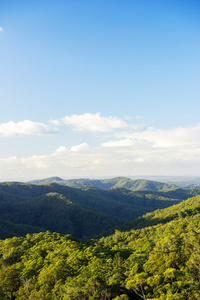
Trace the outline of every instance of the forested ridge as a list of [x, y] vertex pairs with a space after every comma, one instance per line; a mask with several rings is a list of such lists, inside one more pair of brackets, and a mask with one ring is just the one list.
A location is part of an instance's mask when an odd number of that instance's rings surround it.
[[178, 203], [190, 197], [200, 194], [200, 189], [190, 188], [192, 189], [185, 189], [176, 187], [159, 191], [145, 190], [137, 191], [133, 191], [122, 188], [114, 188], [106, 190], [93, 187], [72, 187], [64, 186], [54, 183], [50, 183], [35, 185], [16, 182], [8, 182], [4, 183], [0, 183], [0, 220], [4, 221], [0, 230], [0, 238], [6, 238], [16, 236], [23, 236], [28, 233], [50, 230], [48, 231], [66, 234], [70, 234], [75, 237], [81, 239], [85, 237], [94, 237], [100, 234], [107, 234], [111, 229], [133, 220], [157, 209], [161, 209]]
[[73, 179], [65, 180], [61, 178], [57, 177], [51, 177], [45, 179], [28, 181], [30, 182], [27, 183], [34, 184], [55, 183], [66, 186], [70, 186], [74, 187], [77, 186], [81, 186], [96, 187], [100, 189], [122, 188], [123, 188], [134, 191], [143, 190], [151, 190], [156, 191], [165, 189], [174, 188], [175, 186], [176, 185], [164, 183], [156, 181], [149, 180], [143, 179], [138, 179], [134, 180], [126, 177], [116, 177], [108, 179], [98, 180], [100, 179], [86, 179], [88, 178]]
[[148, 299], [171, 300], [187, 299], [196, 300], [200, 299], [200, 196], [195, 196], [176, 205], [150, 213], [135, 221], [133, 228], [143, 217], [144, 227], [137, 229], [132, 229], [129, 222], [129, 230], [116, 230], [114, 234], [98, 239], [89, 240], [82, 243], [71, 236], [57, 233], [45, 232], [29, 234], [25, 237], [15, 237], [0, 241], [0, 299], [80, 299], [116, 299]]

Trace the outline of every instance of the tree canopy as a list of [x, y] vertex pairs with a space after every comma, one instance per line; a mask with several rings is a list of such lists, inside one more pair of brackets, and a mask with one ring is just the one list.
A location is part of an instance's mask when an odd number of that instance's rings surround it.
[[24, 237], [15, 237], [0, 241], [0, 299], [94, 299], [154, 299], [160, 300], [183, 299], [200, 300], [200, 253], [199, 249], [200, 241], [200, 196], [196, 196], [181, 203], [165, 209], [156, 211], [145, 216], [143, 221], [156, 220], [156, 224], [137, 229], [129, 229], [129, 231], [116, 230], [114, 234], [100, 239], [88, 240], [82, 243], [70, 235], [64, 235], [47, 231], [39, 233], [29, 234]]

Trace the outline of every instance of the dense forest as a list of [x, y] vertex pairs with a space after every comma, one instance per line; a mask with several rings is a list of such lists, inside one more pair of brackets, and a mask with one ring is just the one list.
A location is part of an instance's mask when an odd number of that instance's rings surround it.
[[[7, 238], [15, 236], [24, 236], [28, 233], [41, 232], [47, 230], [64, 234], [70, 234], [76, 238], [82, 239], [85, 237], [94, 237], [101, 234], [105, 235], [113, 232], [111, 228], [115, 228], [155, 210], [165, 208], [194, 196], [200, 194], [200, 189], [171, 187], [170, 189], [164, 189], [161, 182], [159, 185], [156, 181], [152, 187], [152, 182], [146, 184], [151, 186], [153, 190], [143, 190], [133, 191], [123, 188], [100, 189], [95, 187], [73, 187], [65, 186], [54, 183], [48, 183], [37, 185], [15, 182], [9, 182], [5, 183], [0, 183], [0, 220], [1, 224], [0, 233], [0, 238]], [[163, 188], [160, 191], [154, 190], [159, 186]]]
[[[200, 194], [200, 190], [194, 188], [186, 189], [175, 187], [158, 191], [152, 190], [133, 191], [122, 188], [100, 189], [92, 187], [71, 187], [50, 183], [36, 185], [13, 182], [0, 184], [0, 225], [1, 229], [0, 252], [0, 299], [16, 299], [21, 300], [32, 299], [48, 300], [52, 299], [85, 300], [103, 299], [108, 300], [148, 299], [167, 300], [200, 300]], [[131, 218], [134, 213], [140, 217]], [[71, 235], [65, 232], [71, 230]]]
[[[114, 234], [100, 239], [92, 239], [82, 243], [69, 235], [64, 235], [57, 233], [44, 232], [26, 235], [26, 237], [15, 237], [0, 241], [0, 295], [1, 299], [88, 299], [168, 299], [200, 299], [200, 236], [200, 195], [179, 203], [163, 210], [159, 210], [144, 216], [145, 222], [144, 227], [139, 229], [129, 229], [129, 231], [116, 230]], [[168, 221], [162, 222], [166, 217]], [[150, 226], [153, 221], [154, 225]]]

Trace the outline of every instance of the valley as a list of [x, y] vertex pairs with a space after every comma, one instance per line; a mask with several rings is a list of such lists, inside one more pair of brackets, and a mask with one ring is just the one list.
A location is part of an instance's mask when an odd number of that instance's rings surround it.
[[[4, 221], [4, 225], [0, 231], [0, 238], [6, 238], [11, 237], [16, 235], [15, 225], [17, 227], [18, 237], [30, 232], [34, 232], [34, 226], [37, 233], [39, 228], [43, 231], [47, 230], [64, 234], [70, 234], [78, 239], [91, 238], [111, 230], [128, 222], [143, 216], [144, 214], [176, 204], [191, 197], [200, 194], [200, 189], [196, 188], [182, 188], [163, 183], [145, 180], [133, 180], [119, 177], [103, 181], [83, 180], [71, 180], [69, 185], [64, 184], [62, 180], [48, 179], [42, 180], [42, 183], [37, 184], [33, 183], [11, 182], [6, 182], [0, 183], [0, 220]], [[5, 221], [10, 222], [7, 231]], [[24, 226], [31, 226], [31, 231], [27, 228], [27, 232]], [[12, 223], [13, 230], [9, 230]], [[22, 232], [18, 229], [21, 225]], [[57, 182], [62, 182], [62, 184], [58, 184]]]
[[[93, 186], [75, 185], [69, 186], [52, 182], [44, 182], [37, 184], [17, 182], [0, 182], [0, 299], [30, 300], [37, 299], [49, 300], [54, 299], [82, 300], [99, 299], [111, 300], [170, 299], [200, 299], [200, 265], [199, 247], [200, 239], [200, 190], [196, 188], [185, 188], [154, 182], [145, 182], [149, 189], [139, 189], [138, 185], [144, 187], [144, 181], [137, 181], [136, 191], [130, 184], [128, 189], [121, 187], [113, 187], [106, 189]], [[121, 177], [118, 184], [116, 179], [111, 181], [116, 185], [121, 184]]]

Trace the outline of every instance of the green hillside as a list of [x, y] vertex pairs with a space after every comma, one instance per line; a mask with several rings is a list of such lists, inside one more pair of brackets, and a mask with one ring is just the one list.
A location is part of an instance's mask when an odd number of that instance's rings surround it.
[[22, 300], [29, 299], [56, 300], [61, 299], [76, 300], [89, 299], [138, 300], [142, 299], [167, 300], [200, 300], [200, 254], [199, 250], [200, 238], [200, 195], [171, 207], [148, 214], [143, 218], [150, 223], [156, 221], [154, 226], [146, 226], [137, 230], [122, 231], [116, 230], [114, 234], [97, 240], [91, 240], [84, 244], [68, 235], [47, 232], [43, 233], [29, 234], [24, 238], [17, 237], [0, 241], [0, 299], [14, 299]]
[[41, 180], [30, 181], [29, 183], [34, 184], [38, 184], [49, 183], [54, 182], [62, 185], [71, 186], [81, 186], [96, 187], [100, 189], [121, 188], [123, 188], [134, 191], [139, 190], [151, 190], [155, 191], [173, 188], [175, 188], [175, 185], [171, 184], [163, 183], [155, 181], [148, 180], [142, 179], [133, 180], [129, 178], [123, 177], [117, 177], [110, 179], [101, 180], [83, 179], [79, 179], [63, 180], [59, 177], [56, 181], [56, 177], [52, 177], [54, 178], [49, 178]]
[[[149, 212], [176, 204], [192, 196], [200, 194], [200, 189], [181, 189], [177, 188], [163, 191], [131, 191], [126, 189], [118, 188], [106, 190], [90, 187], [78, 187], [74, 188], [53, 183], [38, 185], [27, 184], [14, 182], [0, 183], [0, 219], [11, 222], [19, 227], [19, 224], [42, 228], [46, 230], [54, 231], [65, 234], [72, 234], [75, 238], [91, 237], [99, 234], [103, 232], [110, 232], [111, 229], [126, 223], [125, 228], [128, 226], [127, 221], [132, 221]], [[14, 230], [5, 235], [6, 230], [0, 229], [0, 238], [10, 237], [16, 235], [21, 235], [17, 228], [19, 234], [15, 234]], [[22, 236], [27, 232], [22, 229], [21, 234]]]
[[[133, 203], [128, 204], [125, 206], [123, 202], [117, 201], [114, 196], [106, 195], [106, 193], [103, 195], [99, 189], [93, 189], [95, 188], [87, 189], [73, 188], [65, 186], [61, 186], [57, 184], [34, 185], [30, 185], [19, 183], [8, 184], [4, 183], [0, 185], [0, 191], [6, 191], [7, 195], [9, 191], [9, 193], [18, 197], [25, 197], [32, 198], [39, 197], [49, 193], [57, 193], [63, 195], [78, 205], [90, 209], [95, 210], [102, 213], [125, 220], [130, 220], [138, 217], [138, 216], [154, 209], [154, 205], [150, 203], [148, 207], [142, 204], [141, 203], [141, 207], [137, 201], [137, 204]], [[170, 205], [166, 201], [166, 206]], [[159, 207], [160, 203], [159, 202], [157, 208]], [[22, 201], [19, 198], [18, 201]], [[173, 202], [177, 204], [177, 201]]]
[[[121, 231], [128, 231], [132, 229], [139, 229], [143, 228], [160, 224], [164, 224], [180, 217], [185, 217], [193, 215], [198, 214], [200, 213], [200, 197], [198, 194], [198, 196], [191, 198], [187, 199], [187, 200], [180, 203], [161, 210], [159, 209], [152, 212], [148, 213], [143, 216], [139, 217], [139, 218], [126, 223], [121, 226], [120, 225], [117, 229]], [[104, 235], [110, 235], [115, 229], [112, 230], [107, 232], [104, 232]]]
[[22, 224], [18, 224], [4, 220], [0, 219], [0, 239], [4, 239], [13, 237], [14, 236], [21, 237], [19, 236], [24, 236], [29, 233], [29, 234], [42, 232], [46, 231], [46, 229], [34, 226], [26, 225]]
[[[123, 223], [123, 221], [112, 216], [78, 205], [61, 194], [55, 193], [45, 193], [44, 195], [37, 197], [23, 197], [6, 194], [1, 192], [0, 195], [0, 219], [6, 220], [17, 225], [16, 230], [21, 228], [22, 225], [36, 226], [42, 228], [40, 231], [49, 230], [66, 234], [70, 233], [76, 237], [81, 238], [85, 236], [92, 236], [102, 231], [116, 226]], [[5, 229], [0, 228], [0, 237], [2, 238], [11, 236], [11, 232], [9, 232], [9, 228]], [[29, 231], [25, 231], [22, 227], [21, 236], [29, 232], [33, 234], [34, 228]], [[6, 229], [9, 235], [5, 236]], [[15, 229], [13, 229], [13, 237], [15, 234]], [[34, 231], [39, 232], [38, 228]]]
[[38, 186], [38, 184], [53, 183], [62, 183], [63, 179], [62, 179], [59, 177], [49, 177], [49, 178], [37, 180], [30, 181], [27, 183], [33, 184], [37, 184]]

